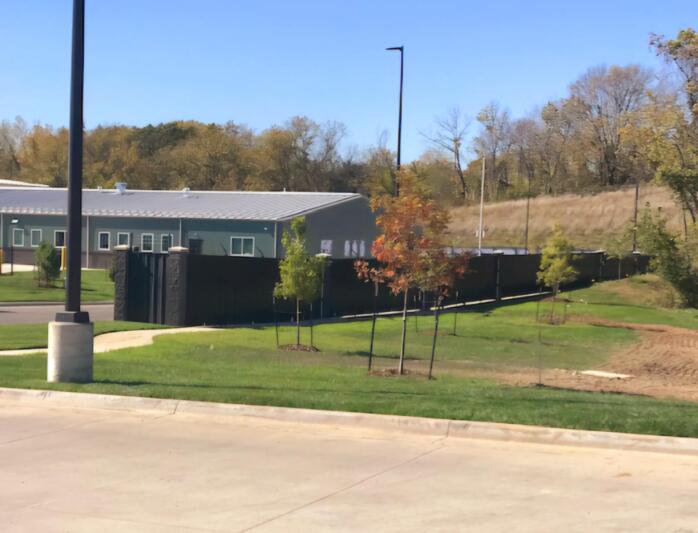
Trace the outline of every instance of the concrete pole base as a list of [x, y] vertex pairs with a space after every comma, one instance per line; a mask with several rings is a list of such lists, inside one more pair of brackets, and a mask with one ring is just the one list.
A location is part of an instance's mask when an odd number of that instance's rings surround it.
[[75, 382], [80, 383], [91, 382], [93, 378], [93, 337], [94, 327], [93, 323], [50, 322], [48, 326], [47, 382]]

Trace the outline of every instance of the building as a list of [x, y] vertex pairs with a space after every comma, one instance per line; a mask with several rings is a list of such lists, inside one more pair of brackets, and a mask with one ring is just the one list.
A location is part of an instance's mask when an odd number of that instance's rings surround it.
[[[185, 246], [193, 253], [209, 255], [229, 255], [273, 258], [284, 256], [280, 238], [294, 217], [306, 216], [308, 251], [313, 254], [323, 252], [335, 258], [366, 257], [370, 255], [370, 245], [376, 234], [375, 218], [365, 197], [352, 193], [210, 191], [152, 191], [127, 189], [124, 183], [113, 189], [83, 190], [83, 266], [90, 268], [104, 268], [110, 265], [113, 249], [118, 245], [126, 245], [137, 251], [149, 253], [167, 253], [171, 246]], [[65, 246], [67, 190], [62, 188], [0, 187], [0, 247], [18, 263], [33, 263], [35, 249], [43, 240], [59, 248]]]

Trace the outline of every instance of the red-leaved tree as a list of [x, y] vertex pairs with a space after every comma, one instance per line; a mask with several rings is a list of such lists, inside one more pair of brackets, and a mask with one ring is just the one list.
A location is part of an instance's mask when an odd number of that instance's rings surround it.
[[402, 170], [399, 177], [401, 186], [399, 197], [384, 195], [374, 198], [371, 203], [372, 210], [378, 213], [376, 222], [381, 232], [372, 244], [372, 252], [379, 264], [372, 268], [366, 260], [356, 261], [355, 266], [360, 279], [377, 283], [385, 283], [393, 293], [403, 295], [402, 330], [398, 373], [403, 375], [406, 340], [408, 295], [410, 289], [437, 291], [438, 307], [457, 277], [466, 271], [467, 256], [449, 257], [446, 233], [450, 215], [438, 206], [419, 185], [413, 171]]

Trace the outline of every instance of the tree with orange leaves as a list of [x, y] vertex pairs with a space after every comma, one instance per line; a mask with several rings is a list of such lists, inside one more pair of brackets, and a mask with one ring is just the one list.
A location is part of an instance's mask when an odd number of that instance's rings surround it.
[[367, 281], [386, 284], [395, 295], [403, 294], [402, 333], [398, 373], [403, 375], [405, 354], [408, 295], [410, 289], [419, 289], [437, 292], [438, 307], [457, 277], [465, 272], [467, 256], [451, 258], [447, 252], [446, 231], [450, 219], [448, 212], [440, 209], [419, 184], [413, 171], [402, 169], [399, 176], [401, 185], [400, 196], [380, 195], [371, 201], [371, 209], [378, 214], [376, 222], [381, 232], [372, 244], [372, 253], [380, 264], [373, 268], [366, 261], [360, 260], [354, 263], [359, 277]]

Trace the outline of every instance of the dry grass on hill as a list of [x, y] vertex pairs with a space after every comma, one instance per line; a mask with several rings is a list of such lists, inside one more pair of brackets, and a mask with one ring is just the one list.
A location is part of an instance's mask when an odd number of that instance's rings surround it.
[[[560, 223], [575, 246], [582, 248], [601, 248], [609, 235], [620, 232], [632, 218], [634, 206], [634, 187], [620, 190], [584, 196], [580, 195], [543, 196], [530, 199], [529, 247], [533, 249], [542, 246], [553, 224]], [[523, 246], [526, 210], [526, 199], [485, 204], [484, 212], [484, 232], [483, 246]], [[453, 209], [450, 230], [456, 245], [477, 246], [476, 232], [479, 219], [479, 205], [470, 205]], [[640, 190], [640, 208], [649, 203], [652, 208], [661, 207], [672, 229], [679, 231], [683, 226], [681, 212], [668, 189], [653, 185], [643, 185]]]

